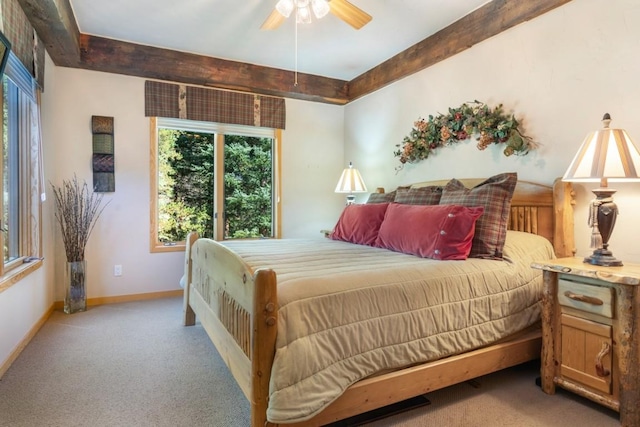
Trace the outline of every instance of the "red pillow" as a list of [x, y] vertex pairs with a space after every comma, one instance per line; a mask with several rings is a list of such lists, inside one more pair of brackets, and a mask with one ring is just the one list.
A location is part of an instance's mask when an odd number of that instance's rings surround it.
[[376, 203], [374, 204], [352, 204], [345, 207], [333, 231], [329, 237], [335, 240], [340, 240], [352, 243], [372, 246], [376, 240], [380, 226], [383, 221], [389, 203]]
[[475, 229], [476, 220], [484, 213], [484, 207], [466, 207], [454, 205], [409, 205], [392, 203], [388, 208], [383, 222], [380, 228], [375, 245], [379, 247], [399, 252], [440, 260], [463, 260], [467, 258], [470, 252]]

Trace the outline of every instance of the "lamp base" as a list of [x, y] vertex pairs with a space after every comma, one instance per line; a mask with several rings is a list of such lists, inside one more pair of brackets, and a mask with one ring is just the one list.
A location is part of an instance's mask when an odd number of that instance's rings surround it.
[[584, 262], [594, 265], [603, 266], [622, 266], [623, 264], [621, 260], [619, 260], [613, 256], [611, 251], [606, 249], [600, 248], [595, 250], [591, 256], [584, 258]]
[[607, 182], [603, 179], [600, 188], [592, 190], [596, 197], [592, 203], [589, 224], [597, 228], [595, 235], [596, 239], [592, 234], [592, 247], [596, 247], [591, 256], [585, 258], [584, 262], [594, 265], [603, 266], [622, 266], [622, 262], [613, 256], [611, 251], [608, 249], [609, 245], [608, 242], [614, 228], [618, 212], [617, 206], [613, 200], [613, 194], [617, 191], [607, 187]]

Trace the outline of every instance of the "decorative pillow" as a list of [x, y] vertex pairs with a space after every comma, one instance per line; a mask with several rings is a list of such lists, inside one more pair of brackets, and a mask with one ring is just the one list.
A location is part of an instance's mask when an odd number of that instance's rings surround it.
[[436, 186], [426, 186], [417, 188], [401, 189], [397, 190], [396, 196], [394, 200], [397, 203], [415, 205], [438, 205], [443, 191], [442, 187]]
[[440, 260], [463, 260], [467, 258], [471, 249], [475, 228], [476, 221], [483, 213], [484, 207], [467, 207], [451, 205], [434, 205], [428, 206], [410, 205], [393, 203], [389, 205], [379, 231], [375, 246], [422, 257]]
[[393, 202], [396, 195], [396, 191], [395, 190], [389, 193], [371, 193], [368, 198], [366, 203], [368, 204], [385, 203], [389, 203]]
[[411, 187], [405, 186], [400, 186], [396, 188], [398, 189], [392, 191], [388, 193], [371, 193], [366, 203], [390, 203], [394, 202], [397, 192], [403, 190], [407, 190]]
[[345, 207], [333, 231], [329, 236], [331, 239], [344, 241], [357, 244], [372, 246], [376, 240], [380, 226], [384, 218], [389, 203], [379, 203], [377, 204], [352, 204]]
[[493, 259], [501, 259], [506, 235], [512, 196], [517, 182], [517, 173], [503, 173], [490, 178], [470, 189], [465, 187], [460, 181], [453, 179], [444, 187], [440, 203], [442, 205], [480, 206], [484, 207], [484, 213], [477, 221], [470, 257]]

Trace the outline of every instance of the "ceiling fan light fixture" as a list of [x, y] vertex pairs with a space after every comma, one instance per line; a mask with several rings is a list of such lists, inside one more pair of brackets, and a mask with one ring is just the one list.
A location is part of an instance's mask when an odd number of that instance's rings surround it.
[[305, 23], [311, 23], [312, 19], [312, 15], [318, 20], [330, 13], [354, 28], [359, 29], [371, 21], [372, 17], [364, 11], [351, 3], [350, 0], [278, 0], [273, 10], [262, 25], [260, 29], [269, 30], [273, 30], [277, 28], [293, 13], [295, 14], [295, 20], [296, 24]]
[[291, 14], [294, 9], [294, 0], [279, 0], [275, 7], [278, 12], [286, 18], [288, 18]]
[[306, 6], [300, 6], [299, 4], [296, 10], [297, 11], [296, 16], [297, 22], [303, 24], [309, 24], [312, 22], [311, 19], [311, 10], [308, 4], [304, 5]]
[[330, 6], [326, 0], [311, 0], [312, 6], [313, 11], [315, 16], [319, 19], [322, 18], [328, 14], [330, 10]]

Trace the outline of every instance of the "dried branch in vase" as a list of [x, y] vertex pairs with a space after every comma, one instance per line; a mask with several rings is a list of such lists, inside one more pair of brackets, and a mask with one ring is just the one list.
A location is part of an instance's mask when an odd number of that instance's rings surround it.
[[89, 189], [86, 181], [80, 185], [75, 174], [72, 180], [63, 180], [62, 186], [58, 187], [51, 183], [54, 195], [56, 209], [55, 216], [60, 225], [66, 256], [68, 262], [83, 261], [86, 244], [98, 218], [108, 203], [102, 205], [103, 194], [94, 192]]

